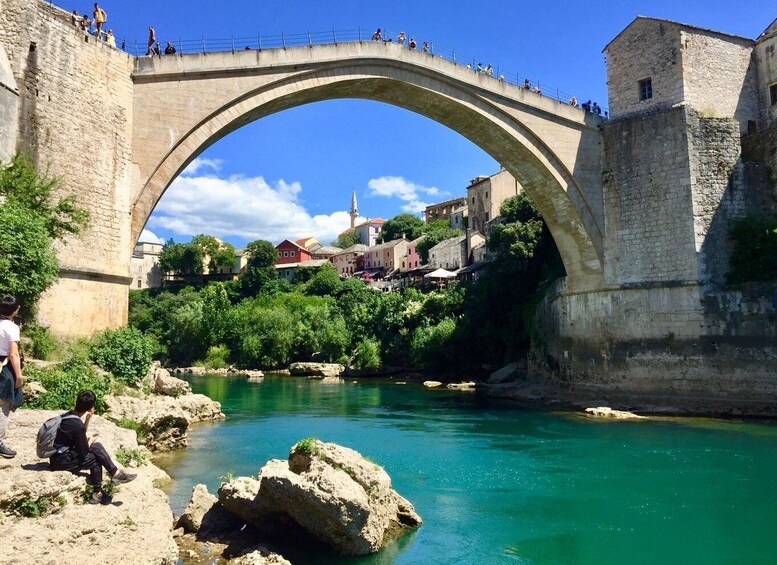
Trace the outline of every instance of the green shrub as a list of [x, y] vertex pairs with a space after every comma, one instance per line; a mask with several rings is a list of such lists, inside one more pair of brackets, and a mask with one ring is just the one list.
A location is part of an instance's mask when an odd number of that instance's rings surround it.
[[142, 421], [137, 421], [128, 418], [112, 419], [112, 421], [118, 426], [122, 428], [132, 430], [136, 432], [137, 440], [139, 444], [145, 444], [148, 438], [148, 431], [145, 424], [146, 422], [145, 417]]
[[42, 517], [57, 512], [65, 505], [67, 501], [65, 497], [61, 495], [57, 497], [51, 496], [44, 496], [37, 499], [25, 498], [12, 501], [7, 505], [7, 509], [13, 514], [20, 517], [35, 518]]
[[25, 338], [24, 347], [25, 355], [31, 358], [44, 360], [48, 359], [56, 346], [56, 341], [50, 333], [47, 328], [36, 323], [28, 323], [23, 326], [23, 333]]
[[154, 352], [154, 344], [152, 340], [134, 327], [125, 326], [116, 330], [107, 330], [96, 335], [90, 349], [90, 357], [98, 366], [112, 374], [118, 379], [128, 384], [135, 385], [146, 375], [151, 363]]
[[376, 339], [364, 338], [357, 344], [354, 354], [353, 360], [351, 364], [355, 369], [378, 369], [381, 365], [380, 348], [380, 344]]
[[139, 449], [128, 449], [121, 446], [115, 453], [117, 463], [118, 462], [122, 467], [130, 466], [130, 463], [137, 467], [142, 466], [146, 461], [146, 457], [143, 451]]
[[422, 367], [433, 367], [442, 365], [453, 357], [454, 349], [451, 342], [456, 328], [456, 322], [451, 318], [445, 318], [439, 324], [418, 328], [414, 333], [411, 345], [413, 360]]
[[319, 454], [319, 450], [316, 443], [319, 439], [313, 436], [308, 437], [304, 438], [298, 442], [292, 447], [292, 451], [298, 451], [310, 455], [315, 455]]
[[204, 362], [204, 366], [209, 369], [221, 369], [227, 367], [229, 363], [228, 361], [230, 354], [229, 348], [225, 345], [209, 346]]
[[74, 357], [54, 367], [40, 368], [33, 366], [25, 367], [25, 378], [39, 382], [46, 388], [46, 393], [25, 402], [25, 407], [55, 410], [70, 410], [74, 407], [76, 398], [79, 392], [85, 390], [92, 390], [96, 396], [95, 410], [99, 415], [105, 411], [104, 397], [108, 392], [110, 384], [109, 380], [97, 375], [88, 360], [82, 357]]

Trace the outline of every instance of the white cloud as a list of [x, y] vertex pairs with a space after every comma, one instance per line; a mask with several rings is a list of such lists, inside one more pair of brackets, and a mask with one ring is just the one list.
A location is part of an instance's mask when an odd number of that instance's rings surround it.
[[193, 176], [204, 169], [209, 169], [216, 173], [220, 171], [223, 163], [222, 159], [195, 158], [186, 168], [181, 174], [183, 176]]
[[326, 245], [351, 225], [348, 211], [337, 211], [330, 214], [310, 215], [298, 201], [298, 196], [302, 190], [300, 183], [281, 180], [271, 186], [261, 177], [231, 176], [227, 178], [219, 178], [213, 175], [199, 176], [181, 175], [175, 180], [159, 202], [148, 223], [148, 228], [168, 230], [180, 235], [190, 236], [203, 233], [219, 237], [234, 236], [250, 241], [260, 239], [276, 242], [287, 238], [294, 239], [312, 235]]
[[421, 198], [432, 196], [437, 197], [449, 194], [435, 187], [426, 187], [409, 181], [402, 177], [390, 176], [383, 176], [383, 177], [371, 179], [368, 183], [369, 193], [372, 196], [377, 196], [391, 198], [398, 198], [406, 203], [401, 206], [402, 211], [416, 214], [422, 212], [430, 204]]
[[151, 231], [146, 229], [143, 229], [138, 239], [138, 242], [153, 243], [159, 243], [163, 245], [164, 241]]

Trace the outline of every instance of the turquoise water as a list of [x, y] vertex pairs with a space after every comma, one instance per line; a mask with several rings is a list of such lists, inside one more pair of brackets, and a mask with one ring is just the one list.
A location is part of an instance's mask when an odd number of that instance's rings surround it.
[[375, 556], [353, 559], [289, 554], [295, 565], [309, 563], [386, 564], [473, 563], [777, 563], [777, 425], [708, 421], [608, 422], [489, 404], [468, 393], [428, 390], [419, 385], [366, 381], [329, 386], [313, 380], [268, 377], [261, 383], [249, 383], [240, 377], [196, 376], [190, 379], [194, 389], [220, 401], [228, 419], [222, 423], [195, 425], [190, 431], [190, 448], [159, 460], [175, 480], [169, 491], [174, 511], [180, 514], [195, 483], [204, 482], [214, 493], [223, 474], [254, 475], [269, 458], [285, 458], [292, 443], [311, 435], [355, 449], [385, 467], [399, 493], [411, 500], [425, 524]]

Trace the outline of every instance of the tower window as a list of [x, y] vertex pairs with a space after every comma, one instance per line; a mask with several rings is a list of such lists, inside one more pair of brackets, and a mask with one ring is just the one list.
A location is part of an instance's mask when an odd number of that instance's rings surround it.
[[773, 105], [777, 105], [777, 83], [770, 85], [770, 104]]
[[652, 78], [647, 78], [639, 81], [639, 91], [640, 101], [651, 99], [653, 95], [652, 84]]

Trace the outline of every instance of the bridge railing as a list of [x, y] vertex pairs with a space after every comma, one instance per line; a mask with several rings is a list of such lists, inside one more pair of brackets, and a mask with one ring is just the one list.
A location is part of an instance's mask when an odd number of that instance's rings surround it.
[[[254, 36], [239, 36], [217, 39], [208, 38], [188, 39], [179, 38], [169, 41], [176, 48], [176, 54], [183, 54], [217, 52], [234, 52], [242, 50], [259, 50], [306, 46], [372, 41], [373, 30], [358, 27], [353, 29], [316, 31], [288, 34], [283, 32], [275, 34], [266, 34], [258, 33]], [[580, 106], [586, 99], [558, 87], [545, 83], [539, 78], [528, 76], [517, 68], [496, 64], [491, 67], [490, 78], [522, 87], [528, 82], [530, 90], [538, 89], [540, 95], [554, 99], [563, 104], [567, 104], [574, 97]], [[473, 73], [487, 74], [488, 62], [478, 57], [436, 44], [430, 41], [426, 48], [429, 56], [439, 57], [471, 69]], [[134, 41], [130, 44], [125, 41], [125, 51], [137, 57], [146, 56], [148, 52], [147, 43]], [[380, 41], [396, 43], [398, 33], [382, 29]], [[416, 40], [416, 50], [421, 52], [425, 49], [423, 40]], [[416, 37], [406, 31], [404, 45], [408, 49], [409, 39]], [[158, 43], [163, 57], [167, 40]], [[606, 108], [601, 106], [602, 115], [607, 115]]]

